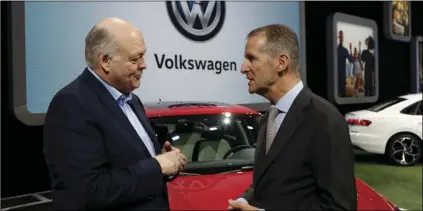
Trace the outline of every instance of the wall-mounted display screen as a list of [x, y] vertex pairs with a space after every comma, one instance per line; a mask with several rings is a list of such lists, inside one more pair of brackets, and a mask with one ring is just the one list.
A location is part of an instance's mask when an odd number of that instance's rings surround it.
[[77, 77], [85, 69], [84, 46], [85, 36], [94, 25], [106, 17], [118, 17], [132, 22], [143, 32], [147, 47], [147, 68], [144, 72], [140, 88], [134, 91], [144, 102], [171, 101], [215, 101], [236, 104], [244, 104], [256, 109], [263, 110], [269, 106], [268, 101], [259, 95], [251, 95], [248, 91], [248, 80], [240, 72], [240, 67], [243, 62], [246, 36], [250, 30], [265, 25], [277, 23], [287, 25], [297, 33], [301, 49], [302, 75], [304, 82], [306, 77], [304, 23], [304, 2], [229, 2], [221, 1], [113, 2], [32, 2], [12, 2], [13, 72], [15, 113], [25, 124], [36, 125], [43, 124], [44, 115], [52, 98], [56, 92]]
[[389, 39], [401, 41], [405, 42], [409, 42], [411, 38], [411, 2], [407, 1], [400, 0], [400, 1], [394, 0], [396, 1], [392, 1], [384, 2], [384, 33]]
[[328, 98], [332, 101], [338, 104], [371, 103], [377, 101], [379, 93], [378, 78], [378, 52], [377, 25], [375, 21], [345, 14], [337, 13], [329, 17], [328, 22], [328, 58], [328, 63], [329, 67], [328, 76]]
[[422, 36], [412, 37], [411, 48], [411, 55], [410, 53], [411, 59], [411, 92], [413, 93], [417, 93], [422, 92], [423, 88], [423, 83], [422, 56], [423, 58], [422, 51], [422, 46], [423, 40]]

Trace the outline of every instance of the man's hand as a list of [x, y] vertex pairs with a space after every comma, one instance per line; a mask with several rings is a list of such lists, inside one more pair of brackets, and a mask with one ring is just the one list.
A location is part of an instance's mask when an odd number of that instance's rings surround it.
[[[170, 142], [168, 141], [167, 140], [163, 146], [162, 150], [162, 154], [163, 153], [174, 151], [177, 151], [175, 150], [181, 151], [177, 148], [172, 146]], [[183, 168], [185, 164], [184, 165], [180, 165], [179, 170], [179, 171], [183, 171]], [[185, 157], [183, 154], [182, 155]], [[186, 159], [185, 160], [186, 162]]]
[[169, 141], [166, 141], [163, 146], [162, 151], [162, 153], [173, 151], [178, 149], [174, 147], [173, 147]]
[[258, 208], [250, 205], [246, 203], [235, 201], [231, 199], [227, 202], [229, 202], [228, 210], [236, 210], [251, 211], [255, 211], [259, 210]]
[[170, 176], [174, 175], [180, 171], [182, 171], [186, 162], [186, 158], [180, 151], [180, 150], [175, 148], [175, 150], [172, 150], [168, 152], [166, 152], [155, 157], [156, 161], [157, 160], [161, 167], [162, 173], [163, 175]]

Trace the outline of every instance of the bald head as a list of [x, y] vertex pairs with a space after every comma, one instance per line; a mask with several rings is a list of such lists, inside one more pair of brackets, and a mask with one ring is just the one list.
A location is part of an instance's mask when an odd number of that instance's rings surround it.
[[145, 60], [146, 47], [144, 39], [140, 31], [132, 24], [124, 20], [117, 18], [106, 18], [92, 28], [86, 38], [85, 52], [87, 65], [101, 78], [110, 85], [114, 87], [122, 93], [129, 93], [139, 87], [143, 71], [143, 70], [147, 68]]
[[140, 31], [132, 24], [124, 20], [115, 17], [111, 17], [103, 20], [94, 26], [90, 31], [86, 37], [85, 42], [85, 52], [86, 62], [89, 67], [93, 68], [98, 65], [98, 59], [100, 54], [106, 55], [110, 57], [114, 55], [119, 51], [122, 46], [122, 41], [132, 37], [137, 37], [142, 39], [142, 35]]

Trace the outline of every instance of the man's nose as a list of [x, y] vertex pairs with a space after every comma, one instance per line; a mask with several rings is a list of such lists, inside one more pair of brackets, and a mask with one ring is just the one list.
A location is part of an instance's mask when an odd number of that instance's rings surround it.
[[249, 71], [248, 64], [247, 66], [244, 62], [241, 66], [241, 73], [245, 73]]
[[143, 62], [140, 62], [138, 68], [141, 70], [143, 70], [147, 68], [147, 65], [145, 61], [141, 61]]

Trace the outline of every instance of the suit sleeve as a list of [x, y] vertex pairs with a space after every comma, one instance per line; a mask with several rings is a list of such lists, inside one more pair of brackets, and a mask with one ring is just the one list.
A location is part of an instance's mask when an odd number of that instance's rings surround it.
[[[249, 185], [251, 186], [238, 198], [244, 198], [250, 205], [254, 197], [254, 184]], [[265, 123], [263, 122], [267, 121], [268, 114], [268, 110], [260, 119], [260, 123], [258, 125], [260, 128], [258, 132], [258, 134], [261, 134], [261, 130], [262, 132], [264, 129], [264, 127], [263, 127]], [[260, 144], [261, 143], [256, 143], [256, 145]], [[256, 137], [256, 140], [258, 140], [258, 137]], [[258, 151], [255, 152], [258, 153]]]
[[[164, 175], [163, 178], [165, 182], [169, 182], [173, 180], [176, 177], [180, 175], [178, 174], [173, 176], [168, 176]], [[139, 102], [140, 106], [141, 107], [143, 112], [144, 112], [144, 115], [146, 115], [145, 109], [143, 104], [139, 97], [137, 95], [133, 94], [133, 95], [137, 100]], [[151, 125], [154, 132], [155, 134], [156, 132], [156, 126], [154, 122], [150, 122]], [[159, 141], [159, 146], [162, 150], [164, 143], [165, 142], [161, 143], [159, 140], [158, 143]]]
[[77, 206], [83, 209], [101, 209], [105, 207], [112, 207], [124, 203], [146, 200], [150, 197], [161, 194], [163, 187], [163, 177], [159, 163], [153, 158], [142, 160], [125, 167], [114, 167], [107, 161], [105, 143], [102, 134], [101, 126], [97, 124], [97, 120], [75, 96], [63, 95], [55, 97], [52, 102], [46, 117], [44, 129], [44, 149], [46, 160], [50, 167], [54, 168], [54, 173], [58, 174], [64, 185], [77, 202]]
[[254, 195], [254, 191], [253, 184], [238, 198], [244, 198], [247, 202], [251, 204], [251, 202], [253, 199]]
[[347, 124], [339, 114], [334, 117], [329, 117], [323, 120], [322, 124], [316, 129], [312, 141], [311, 155], [313, 176], [317, 185], [319, 194], [317, 200], [308, 205], [307, 210], [357, 210], [357, 200], [355, 179], [354, 170], [354, 155]]

